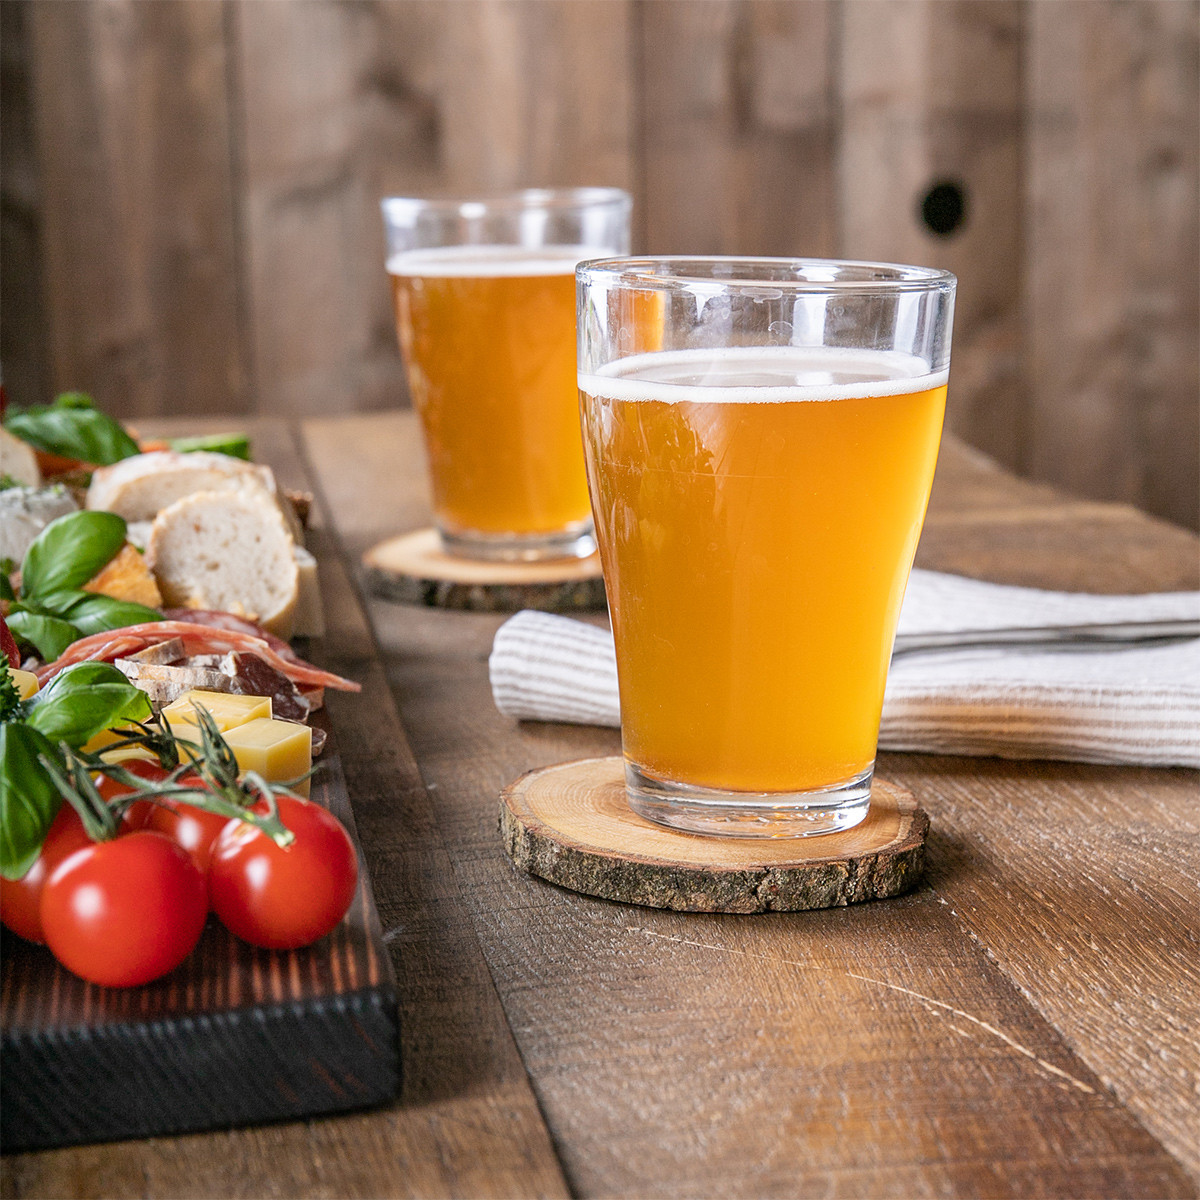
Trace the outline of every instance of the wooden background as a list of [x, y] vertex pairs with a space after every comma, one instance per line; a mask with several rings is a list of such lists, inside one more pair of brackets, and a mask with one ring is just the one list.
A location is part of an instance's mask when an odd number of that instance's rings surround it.
[[[378, 198], [389, 192], [591, 183], [623, 185], [635, 194], [635, 251], [839, 255], [934, 263], [960, 275], [949, 426], [1014, 470], [1098, 498], [1122, 500], [1194, 527], [1200, 524], [1198, 197], [1200, 5], [1194, 0], [288, 0], [8, 0], [0, 5], [2, 66], [0, 359], [10, 399], [28, 403], [77, 386], [125, 416], [198, 412], [306, 414], [393, 407], [406, 402], [385, 280]], [[940, 181], [961, 187], [967, 217], [952, 233], [936, 234], [922, 221], [922, 199]]]

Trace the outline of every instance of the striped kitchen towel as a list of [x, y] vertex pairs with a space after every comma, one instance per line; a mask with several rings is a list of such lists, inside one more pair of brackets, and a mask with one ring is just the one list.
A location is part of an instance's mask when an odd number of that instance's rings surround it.
[[[964, 645], [894, 657], [889, 677], [880, 736], [880, 749], [1162, 766], [1200, 766], [1200, 638], [1170, 644], [1072, 648]], [[526, 610], [509, 619], [497, 632], [489, 664], [493, 695], [499, 710], [515, 718], [619, 726], [617, 679], [611, 634], [605, 629], [568, 618]], [[1115, 596], [1052, 592], [996, 584], [914, 569], [902, 611], [898, 641], [929, 633], [962, 633], [964, 641], [998, 629], [1083, 626], [1200, 619], [1200, 592]]]

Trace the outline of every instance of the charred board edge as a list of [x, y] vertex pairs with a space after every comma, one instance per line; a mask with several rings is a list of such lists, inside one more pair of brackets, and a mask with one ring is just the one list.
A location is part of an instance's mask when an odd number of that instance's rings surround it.
[[618, 902], [678, 911], [747, 914], [800, 911], [837, 907], [901, 895], [915, 887], [923, 876], [929, 817], [915, 802], [896, 839], [881, 849], [838, 858], [816, 858], [792, 863], [735, 868], [628, 857], [576, 844], [538, 820], [520, 801], [520, 792], [536, 772], [529, 772], [502, 790], [498, 825], [507, 854], [518, 869], [570, 890]]
[[396, 992], [389, 984], [347, 993], [292, 1002], [93, 1027], [44, 1028], [33, 1031], [4, 1031], [0, 1046], [4, 1067], [0, 1080], [0, 1145], [5, 1153], [53, 1148], [83, 1143], [196, 1132], [363, 1108], [393, 1099], [401, 1084]]

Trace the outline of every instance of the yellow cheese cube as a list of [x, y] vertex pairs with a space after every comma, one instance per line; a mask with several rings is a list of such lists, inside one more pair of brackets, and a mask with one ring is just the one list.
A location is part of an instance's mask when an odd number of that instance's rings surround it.
[[249, 721], [272, 716], [272, 702], [270, 697], [259, 697], [191, 689], [162, 709], [162, 716], [177, 737], [182, 736], [175, 726], [199, 724], [196, 712], [197, 704], [209, 713], [222, 733]]
[[17, 689], [20, 699], [24, 700], [28, 699], [38, 691], [38, 682], [35, 674], [15, 668], [7, 667], [8, 673]]
[[[118, 729], [106, 729], [97, 733], [82, 746], [82, 750], [87, 753], [95, 753], [100, 751], [106, 746], [123, 739], [127, 736], [125, 731]], [[137, 732], [135, 728], [132, 732]]]
[[143, 746], [129, 746], [118, 749], [102, 752], [100, 756], [104, 761], [116, 764], [122, 764], [132, 761], [138, 761], [159, 762], [157, 756]]
[[[242, 771], [255, 771], [270, 783], [285, 783], [307, 772], [312, 766], [312, 731], [310, 727], [290, 722], [261, 717], [236, 727], [226, 732], [225, 737]], [[309, 780], [304, 781], [293, 789], [302, 795], [309, 796]]]

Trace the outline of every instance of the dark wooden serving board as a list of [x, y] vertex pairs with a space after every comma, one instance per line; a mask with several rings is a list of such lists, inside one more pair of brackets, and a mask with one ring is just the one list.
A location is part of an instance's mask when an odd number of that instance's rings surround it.
[[[85, 983], [58, 966], [49, 951], [5, 932], [0, 977], [0, 1144], [5, 1152], [244, 1125], [359, 1108], [391, 1100], [400, 1088], [400, 1055], [396, 988], [360, 849], [358, 891], [347, 917], [329, 936], [310, 947], [288, 953], [260, 950], [238, 941], [211, 916], [198, 948], [176, 971], [147, 987], [110, 989]], [[330, 808], [354, 835], [354, 824], [335, 739], [331, 732], [311, 797]]]

